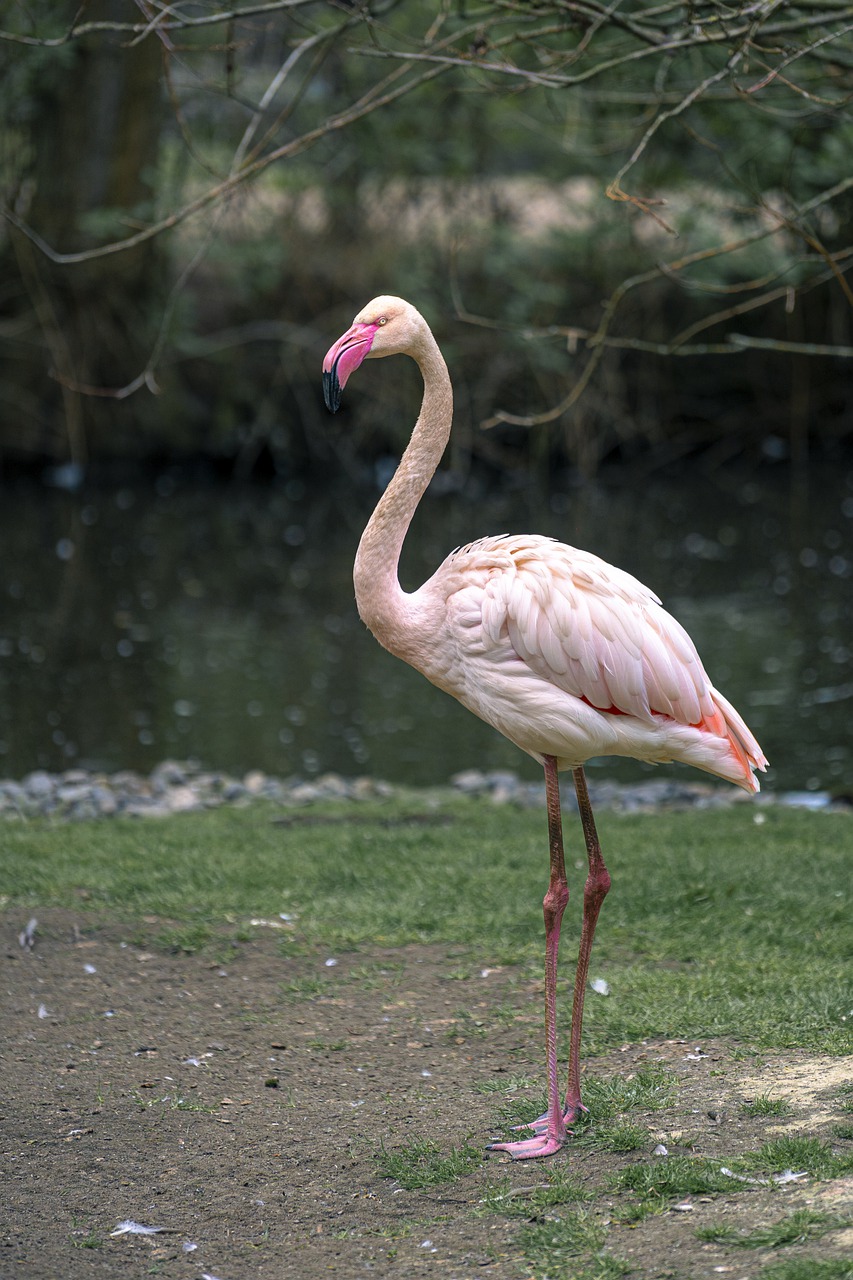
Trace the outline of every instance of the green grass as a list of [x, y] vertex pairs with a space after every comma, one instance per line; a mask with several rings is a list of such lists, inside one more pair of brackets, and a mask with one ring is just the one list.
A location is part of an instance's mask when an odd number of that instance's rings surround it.
[[853, 1280], [853, 1260], [845, 1259], [821, 1259], [811, 1256], [804, 1256], [775, 1263], [761, 1271], [759, 1280]]
[[644, 1066], [628, 1077], [591, 1078], [584, 1084], [584, 1101], [596, 1121], [608, 1120], [635, 1109], [656, 1110], [664, 1108], [674, 1100], [677, 1087], [676, 1078], [662, 1067]]
[[102, 1248], [104, 1244], [104, 1239], [93, 1230], [84, 1236], [70, 1236], [70, 1242], [73, 1247], [80, 1249], [97, 1249]]
[[565, 1165], [549, 1165], [544, 1173], [545, 1181], [530, 1187], [512, 1187], [510, 1175], [506, 1175], [488, 1184], [480, 1204], [480, 1211], [484, 1213], [499, 1213], [505, 1216], [522, 1216], [526, 1218], [538, 1218], [558, 1206], [586, 1202], [594, 1198], [594, 1193], [580, 1182], [570, 1167]]
[[637, 1220], [659, 1209], [662, 1203], [687, 1196], [738, 1193], [751, 1177], [772, 1186], [772, 1175], [787, 1171], [806, 1172], [815, 1179], [830, 1179], [853, 1173], [853, 1155], [836, 1154], [829, 1143], [813, 1137], [784, 1136], [766, 1143], [759, 1149], [727, 1162], [703, 1157], [676, 1156], [633, 1164], [611, 1177], [611, 1184], [616, 1190], [635, 1193], [640, 1203], [633, 1206], [632, 1217]]
[[[541, 900], [548, 879], [545, 814], [461, 798], [447, 803], [448, 823], [393, 822], [429, 800], [411, 798], [358, 805], [358, 822], [347, 823], [345, 806], [312, 809], [312, 823], [276, 824], [277, 809], [263, 804], [146, 821], [128, 820], [60, 825], [47, 820], [3, 823], [0, 901], [22, 912], [68, 904], [123, 920], [148, 944], [185, 949], [222, 945], [223, 933], [245, 938], [250, 918], [286, 912], [298, 919], [282, 944], [285, 953], [316, 945], [338, 949], [430, 942], [466, 947], [479, 964], [540, 963], [542, 936]], [[586, 1054], [649, 1037], [741, 1037], [751, 1046], [800, 1047], [837, 1054], [853, 1050], [853, 1023], [848, 976], [853, 931], [848, 869], [853, 848], [853, 825], [845, 815], [768, 809], [757, 826], [752, 805], [744, 804], [720, 811], [634, 815], [600, 814], [599, 829], [614, 885], [602, 912], [593, 963], [595, 974], [608, 978], [611, 995], [587, 999]], [[582, 855], [579, 825], [570, 811], [565, 821], [572, 896], [564, 921], [563, 992], [568, 986], [577, 940], [583, 873], [573, 865]], [[462, 1034], [480, 1033], [473, 1023]]]
[[550, 1280], [615, 1280], [630, 1270], [630, 1266], [612, 1255], [602, 1252], [608, 1229], [590, 1213], [581, 1209], [541, 1222], [532, 1222], [523, 1227], [516, 1237], [516, 1243], [537, 1275], [547, 1275]]
[[319, 996], [328, 995], [335, 989], [330, 979], [306, 975], [281, 984], [282, 997], [302, 1001], [310, 1001]]
[[613, 1186], [619, 1190], [633, 1192], [643, 1200], [666, 1200], [692, 1195], [703, 1195], [740, 1190], [738, 1183], [729, 1176], [722, 1173], [718, 1162], [701, 1157], [675, 1156], [659, 1160], [630, 1165], [613, 1177]]
[[482, 1164], [482, 1150], [468, 1145], [456, 1148], [445, 1154], [436, 1143], [426, 1140], [416, 1139], [406, 1145], [390, 1151], [382, 1144], [376, 1157], [380, 1175], [394, 1180], [405, 1190], [419, 1190], [455, 1181], [469, 1173]]
[[788, 1098], [779, 1096], [774, 1097], [769, 1093], [764, 1093], [741, 1105], [740, 1110], [741, 1114], [749, 1118], [769, 1118], [774, 1117], [779, 1118], [789, 1115], [793, 1108]]
[[749, 1172], [771, 1174], [790, 1169], [796, 1171], [805, 1170], [813, 1177], [827, 1179], [853, 1173], [853, 1152], [845, 1155], [835, 1153], [830, 1143], [814, 1137], [799, 1137], [791, 1135], [778, 1138], [767, 1142], [757, 1152], [741, 1157], [733, 1168]]
[[609, 1151], [615, 1153], [625, 1153], [649, 1148], [649, 1130], [645, 1126], [624, 1122], [611, 1123], [613, 1124], [592, 1125], [583, 1133], [579, 1135], [577, 1146], [600, 1151]]
[[697, 1238], [706, 1242], [749, 1249], [775, 1248], [804, 1243], [834, 1230], [850, 1225], [850, 1221], [825, 1212], [799, 1208], [774, 1223], [744, 1232], [726, 1226], [697, 1229]]

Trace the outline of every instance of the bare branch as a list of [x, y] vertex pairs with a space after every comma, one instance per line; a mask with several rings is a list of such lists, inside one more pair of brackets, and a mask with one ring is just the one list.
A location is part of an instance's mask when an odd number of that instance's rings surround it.
[[108, 388], [79, 383], [68, 375], [55, 372], [53, 376], [66, 388], [83, 395], [123, 400], [145, 387], [153, 394], [160, 394], [156, 379], [156, 371], [165, 348], [176, 306], [187, 283], [206, 255], [217, 232], [217, 224], [223, 216], [226, 207], [224, 203], [213, 211], [213, 219], [201, 244], [179, 275], [169, 292], [152, 349], [144, 367], [137, 376], [120, 388]]
[[230, 168], [232, 174], [238, 173], [250, 144], [263, 118], [265, 112], [291, 71], [303, 54], [325, 41], [329, 33], [321, 32], [306, 38], [297, 45], [284, 61], [268, 86], [257, 107], [235, 151]]
[[[853, 5], [843, 3], [835, 10], [813, 14], [804, 13], [784, 21], [770, 22], [766, 20], [766, 12], [753, 21], [714, 27], [695, 24], [683, 34], [668, 34], [659, 43], [633, 49], [613, 57], [606, 57], [580, 73], [570, 75], [531, 69], [511, 62], [488, 61], [473, 54], [467, 56], [434, 50], [422, 52], [361, 47], [353, 47], [348, 52], [368, 57], [426, 62], [523, 80], [532, 86], [556, 89], [572, 88], [632, 63], [685, 50], [708, 48], [752, 40], [759, 30], [763, 37], [786, 35], [815, 26], [853, 18]], [[837, 39], [846, 32], [845, 28], [830, 33], [821, 44]], [[500, 47], [507, 47], [520, 38], [513, 35], [500, 42]], [[761, 6], [753, 6], [743, 12], [749, 15]], [[525, 38], [528, 43], [537, 33], [531, 32]], [[548, 33], [553, 34], [559, 29], [551, 28]]]
[[853, 347], [788, 341], [772, 339], [765, 339], [739, 334], [728, 334], [728, 342], [734, 347], [740, 349], [750, 348], [768, 350], [783, 354], [800, 354], [812, 357], [817, 356], [848, 359], [853, 358]]
[[140, 23], [109, 21], [74, 22], [62, 35], [54, 37], [37, 37], [0, 28], [0, 41], [36, 47], [55, 48], [85, 37], [98, 34], [125, 34], [143, 38], [154, 30], [159, 32], [215, 26], [255, 16], [293, 10], [315, 4], [317, 0], [270, 0], [270, 2], [195, 16], [184, 15], [174, 6], [162, 6], [163, 16], [162, 22], [156, 19]]
[[[388, 105], [442, 74], [446, 68], [435, 67], [381, 94], [375, 87], [348, 108], [327, 118], [322, 124], [247, 164], [169, 215], [128, 237], [89, 249], [61, 254], [51, 246], [8, 205], [0, 206], [0, 214], [24, 235], [51, 261], [58, 265], [72, 265], [120, 253], [144, 243], [183, 223], [212, 204], [228, 196], [241, 185], [256, 177], [276, 162], [302, 153], [322, 139], [349, 126], [356, 121]], [[397, 78], [396, 72], [386, 83]]]
[[642, 155], [657, 130], [667, 121], [683, 113], [713, 85], [728, 77], [743, 55], [743, 48], [738, 48], [719, 71], [708, 77], [687, 94], [675, 107], [659, 112], [638, 143], [629, 159], [622, 166], [606, 189], [608, 198], [618, 201], [628, 201], [650, 214], [662, 226], [672, 234], [678, 234], [652, 211], [651, 202], [627, 194], [623, 189], [621, 183], [624, 177]]
[[[736, 354], [752, 346], [780, 352], [848, 358], [851, 353], [847, 347], [804, 343], [786, 343], [771, 339], [754, 339], [740, 335], [728, 335], [723, 343], [697, 344], [688, 341], [698, 333], [719, 323], [767, 305], [789, 294], [791, 286], [785, 285], [704, 318], [663, 344], [630, 337], [612, 336], [609, 332], [620, 304], [631, 291], [664, 275], [674, 276], [694, 264], [730, 254], [778, 233], [780, 225], [792, 226], [802, 234], [799, 224], [805, 216], [853, 188], [853, 177], [848, 177], [805, 202], [787, 218], [777, 214], [775, 225], [767, 224], [738, 239], [689, 254], [626, 279], [614, 290], [604, 307], [601, 323], [594, 332], [571, 326], [520, 330], [523, 337], [566, 337], [571, 351], [583, 340], [589, 353], [578, 378], [566, 396], [556, 405], [537, 414], [519, 415], [500, 410], [481, 424], [486, 429], [502, 424], [530, 427], [547, 424], [558, 419], [576, 404], [588, 386], [605, 349], [633, 349], [663, 356], [724, 355]], [[799, 288], [800, 293], [836, 278], [849, 290], [843, 275], [853, 267], [853, 246], [831, 256], [818, 244], [818, 256], [828, 263], [827, 268]], [[461, 320], [480, 325], [492, 323], [467, 311], [454, 290], [457, 315]]]
[[[0, 30], [0, 42], [51, 49], [101, 34], [128, 48], [154, 38], [167, 51], [165, 80], [193, 159], [206, 164], [193, 147], [189, 126], [196, 100], [184, 105], [182, 80], [171, 69], [196, 69], [189, 57], [199, 52], [209, 60], [220, 50], [219, 35], [180, 42], [174, 34], [227, 26], [228, 96], [242, 110], [230, 154], [219, 152], [206, 189], [190, 197], [176, 194], [163, 217], [121, 238], [73, 252], [60, 252], [27, 223], [21, 206], [0, 209], [33, 260], [35, 249], [54, 265], [73, 266], [128, 251], [212, 210], [200, 247], [173, 286], [146, 367], [122, 388], [100, 388], [74, 384], [67, 362], [55, 361], [66, 390], [122, 399], [144, 386], [154, 389], [177, 298], [200, 261], [233, 194], [274, 165], [303, 154], [316, 144], [425, 86], [448, 71], [463, 72], [476, 91], [514, 93], [541, 89], [551, 103], [556, 95], [585, 85], [584, 109], [604, 102], [627, 110], [595, 113], [591, 150], [613, 155], [613, 124], [624, 131], [617, 139], [619, 168], [603, 191], [610, 200], [633, 206], [672, 235], [678, 232], [656, 210], [664, 201], [632, 193], [622, 184], [662, 147], [663, 126], [677, 118], [688, 131], [708, 103], [746, 103], [763, 114], [787, 113], [796, 121], [843, 120], [850, 74], [842, 54], [853, 27], [853, 5], [847, 0], [749, 0], [741, 5], [714, 0], [671, 0], [645, 5], [618, 0], [485, 0], [460, 16], [455, 6], [441, 5], [413, 32], [412, 23], [391, 24], [397, 0], [334, 0], [308, 16], [304, 11], [318, 0], [268, 0], [204, 12], [190, 0], [135, 0], [134, 22], [84, 22], [85, 4], [60, 34], [46, 37]], [[789, 272], [801, 268], [798, 293], [834, 279], [852, 306], [853, 292], [847, 278], [852, 250], [830, 251], [809, 222], [809, 214], [853, 187], [849, 177], [790, 212], [779, 212], [762, 193], [761, 183], [774, 190], [785, 183], [765, 180], [770, 167], [756, 164], [758, 190], [749, 194], [757, 224], [752, 231], [705, 248], [653, 266], [623, 280], [609, 295], [595, 329], [551, 327], [546, 336], [564, 338], [572, 354], [584, 347], [575, 384], [557, 406], [528, 417], [499, 412], [489, 421], [529, 426], [554, 421], [578, 403], [608, 350], [622, 348], [668, 356], [738, 354], [750, 346], [848, 358], [849, 348], [728, 335], [719, 342], [696, 342], [704, 331], [796, 295]], [[662, 342], [612, 332], [627, 295], [662, 277], [674, 279], [681, 288], [724, 295], [718, 309]], [[300, 128], [297, 113], [317, 68], [332, 50], [358, 56], [361, 85], [353, 102], [335, 111], [321, 100], [319, 112], [332, 111], [319, 124], [312, 113], [296, 137], [287, 137], [282, 124]], [[787, 230], [812, 249], [820, 262], [806, 256], [796, 242], [774, 259], [775, 271], [750, 266], [750, 281], [708, 284], [690, 278], [690, 267], [730, 255]], [[249, 74], [267, 76], [250, 100], [239, 100], [230, 82], [232, 52], [252, 28], [272, 29], [275, 14], [291, 21], [280, 58], [270, 64], [272, 40], [259, 43]], [[737, 158], [718, 159], [727, 180], [742, 192], [748, 183], [736, 170]], [[457, 299], [457, 315], [472, 324], [495, 323], [468, 313]], [[839, 61], [827, 75], [826, 62], [837, 53]], [[797, 84], [785, 75], [795, 63]], [[387, 60], [368, 68], [367, 58]]]
[[799, 86], [792, 85], [790, 81], [780, 75], [782, 70], [796, 61], [839, 39], [853, 31], [853, 25], [848, 25], [836, 31], [831, 32], [810, 44], [792, 52], [775, 67], [768, 71], [767, 75], [743, 91], [749, 94], [753, 94], [768, 86], [774, 79], [778, 78], [787, 86], [804, 95], [811, 101], [815, 101], [823, 105], [839, 105], [833, 101], [815, 97]]
[[834, 260], [816, 236], [802, 225], [802, 216], [787, 216], [769, 206], [766, 202], [764, 206], [773, 217], [777, 218], [780, 223], [797, 234], [819, 254], [827, 264], [839, 283], [849, 303], [853, 306], [853, 294], [842, 273], [837, 270]]

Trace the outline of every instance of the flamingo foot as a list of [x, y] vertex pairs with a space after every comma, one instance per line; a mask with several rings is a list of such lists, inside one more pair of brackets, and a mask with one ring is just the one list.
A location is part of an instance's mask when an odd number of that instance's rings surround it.
[[[512, 1126], [514, 1132], [529, 1130], [539, 1136], [547, 1131], [549, 1117], [547, 1112], [531, 1122]], [[588, 1114], [588, 1108], [579, 1102], [576, 1104], [568, 1107], [563, 1114], [563, 1122], [567, 1127], [575, 1122], [583, 1112]]]
[[486, 1149], [496, 1151], [506, 1151], [515, 1160], [547, 1157], [554, 1154], [562, 1148], [568, 1135], [564, 1132], [563, 1136], [553, 1135], [545, 1132], [528, 1139], [512, 1142], [491, 1143]]

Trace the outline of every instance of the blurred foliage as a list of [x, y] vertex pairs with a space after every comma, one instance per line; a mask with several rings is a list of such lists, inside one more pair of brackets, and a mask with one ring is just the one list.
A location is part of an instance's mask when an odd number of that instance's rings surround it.
[[[853, 5], [779, 0], [607, 5], [594, 0], [452, 2], [285, 0], [260, 7], [122, 0], [7, 0], [0, 17], [0, 177], [6, 228], [0, 241], [3, 268], [0, 456], [19, 462], [204, 455], [246, 472], [262, 464], [294, 470], [322, 463], [328, 448], [315, 383], [321, 353], [369, 296], [390, 291], [410, 296], [431, 320], [451, 362], [459, 402], [454, 464], [473, 455], [500, 469], [559, 454], [591, 472], [604, 457], [652, 448], [661, 459], [701, 448], [758, 451], [770, 430], [803, 462], [811, 439], [845, 445], [850, 435], [851, 284]], [[400, 406], [417, 395], [410, 371], [388, 367], [349, 408], [353, 456], [399, 450], [411, 418]]]

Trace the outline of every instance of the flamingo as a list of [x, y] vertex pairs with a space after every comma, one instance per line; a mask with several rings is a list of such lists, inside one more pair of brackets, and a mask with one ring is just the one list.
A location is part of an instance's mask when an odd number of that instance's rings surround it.
[[[361, 536], [353, 570], [358, 613], [378, 642], [499, 731], [544, 767], [551, 875], [543, 903], [545, 927], [545, 1034], [548, 1110], [528, 1127], [533, 1136], [489, 1146], [516, 1159], [551, 1156], [563, 1147], [581, 1111], [580, 1050], [584, 997], [597, 918], [611, 882], [598, 841], [583, 765], [589, 758], [619, 754], [650, 762], [682, 761], [756, 793], [760, 787], [754, 771], [766, 769], [766, 757], [738, 711], [711, 685], [692, 640], [649, 588], [591, 553], [538, 535], [484, 537], [452, 552], [418, 591], [404, 593], [397, 577], [404, 536], [448, 443], [452, 420], [452, 389], [447, 367], [429, 325], [411, 303], [385, 295], [370, 302], [328, 352], [323, 363], [324, 398], [331, 413], [338, 410], [346, 381], [365, 359], [405, 354], [418, 364], [424, 385], [421, 409], [406, 451]], [[558, 774], [571, 769], [588, 858], [570, 1034], [568, 1084], [564, 1102], [559, 1093], [556, 1042], [556, 974], [561, 922], [568, 899]]]

